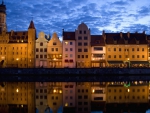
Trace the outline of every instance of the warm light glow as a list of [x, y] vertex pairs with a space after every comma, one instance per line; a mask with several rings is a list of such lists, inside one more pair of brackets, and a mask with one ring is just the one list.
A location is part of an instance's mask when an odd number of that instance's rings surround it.
[[59, 93], [62, 93], [62, 90], [60, 90]]
[[93, 89], [92, 91], [94, 94], [95, 90], [95, 89]]
[[129, 92], [130, 92], [130, 89], [126, 90]]
[[23, 42], [23, 41], [24, 40], [20, 41]]
[[69, 42], [65, 42], [66, 46], [68, 43]]
[[68, 103], [65, 103], [65, 106], [68, 106]]
[[55, 57], [53, 60], [57, 60]]
[[5, 57], [1, 57], [1, 59], [5, 59]]
[[94, 58], [91, 60], [96, 60]]
[[114, 84], [112, 81], [112, 86]]
[[128, 58], [127, 60], [129, 61], [131, 59]]
[[61, 54], [58, 56], [63, 56]]
[[137, 81], [135, 81], [136, 86], [137, 85]]
[[19, 59], [20, 58], [16, 58], [17, 62]]
[[56, 90], [54, 88], [53, 92], [56, 93]]
[[16, 91], [18, 94], [19, 91], [17, 87]]
[[23, 107], [23, 105], [20, 106]]
[[31, 60], [30, 61], [31, 63]]

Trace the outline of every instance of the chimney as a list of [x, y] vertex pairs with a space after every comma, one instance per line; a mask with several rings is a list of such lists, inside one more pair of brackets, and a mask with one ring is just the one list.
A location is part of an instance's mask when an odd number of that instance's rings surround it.
[[120, 32], [120, 36], [122, 39], [122, 32]]
[[11, 32], [11, 36], [12, 36], [14, 31], [12, 29]]
[[103, 29], [102, 33], [103, 37], [105, 35], [105, 31]]
[[127, 37], [130, 38], [130, 32], [127, 32]]

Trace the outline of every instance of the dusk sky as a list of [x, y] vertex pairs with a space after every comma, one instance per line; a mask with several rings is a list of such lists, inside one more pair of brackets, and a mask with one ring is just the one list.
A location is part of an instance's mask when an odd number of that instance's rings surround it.
[[44, 33], [52, 35], [53, 32], [56, 32], [61, 39], [62, 36], [62, 28], [66, 31], [74, 31], [82, 21], [83, 22], [91, 29], [91, 34], [98, 34], [96, 35], [102, 34], [102, 30], [105, 30], [105, 32], [136, 32], [136, 31], [140, 33], [144, 31], [145, 29], [146, 33], [146, 34], [150, 34], [150, 1], [148, 0], [4, 0], [4, 2], [7, 8], [7, 23], [8, 31], [13, 30], [17, 30], [21, 31], [23, 30], [27, 30], [27, 29], [32, 18], [33, 16], [33, 19], [35, 26], [37, 30], [37, 35], [41, 31], [46, 32]]

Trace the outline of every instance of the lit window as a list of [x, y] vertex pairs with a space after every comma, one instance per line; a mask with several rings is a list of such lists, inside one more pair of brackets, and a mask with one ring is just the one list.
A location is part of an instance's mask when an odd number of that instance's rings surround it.
[[65, 42], [66, 46], [68, 43], [69, 42]]

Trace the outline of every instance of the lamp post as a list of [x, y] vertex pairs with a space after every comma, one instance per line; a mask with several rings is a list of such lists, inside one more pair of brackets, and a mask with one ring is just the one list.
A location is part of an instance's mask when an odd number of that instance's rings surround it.
[[16, 58], [17, 63], [17, 67], [18, 69], [18, 64], [19, 58]]
[[127, 61], [128, 59], [128, 63], [130, 69], [130, 59], [128, 57]]

